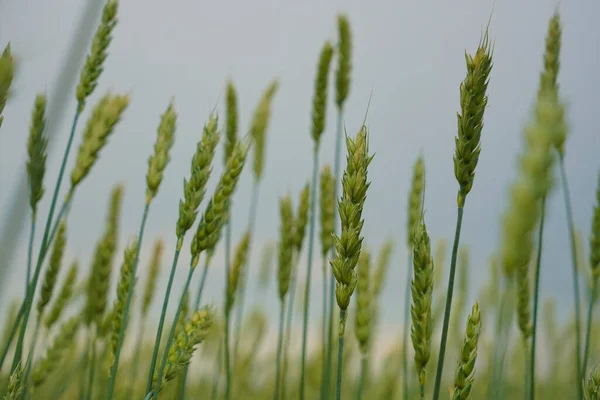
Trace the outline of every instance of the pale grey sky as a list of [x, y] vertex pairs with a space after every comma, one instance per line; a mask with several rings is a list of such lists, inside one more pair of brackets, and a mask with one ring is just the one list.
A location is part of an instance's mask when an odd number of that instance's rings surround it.
[[[364, 214], [366, 242], [378, 248], [389, 235], [397, 240], [384, 298], [387, 307], [382, 317], [395, 333], [401, 321], [405, 273], [407, 196], [414, 160], [423, 151], [427, 172], [426, 217], [432, 240], [453, 237], [456, 212], [456, 185], [452, 165], [460, 83], [465, 74], [464, 51], [474, 52], [492, 9], [493, 1], [414, 2], [341, 0], [300, 2], [265, 0], [219, 2], [130, 0], [121, 2], [117, 27], [102, 77], [85, 114], [84, 123], [94, 102], [107, 90], [131, 93], [131, 105], [91, 174], [78, 191], [69, 220], [69, 260], [77, 256], [85, 266], [103, 226], [109, 192], [116, 181], [126, 184], [121, 234], [124, 241], [137, 233], [142, 211], [147, 158], [151, 154], [159, 118], [172, 97], [179, 115], [176, 140], [160, 193], [153, 204], [145, 236], [140, 272], [142, 280], [153, 239], [161, 235], [166, 241], [163, 289], [174, 244], [174, 228], [184, 175], [189, 175], [189, 163], [203, 124], [216, 103], [222, 117], [225, 81], [231, 77], [239, 90], [240, 128], [244, 132], [261, 92], [273, 78], [280, 78], [280, 88], [275, 98], [267, 145], [267, 170], [261, 188], [253, 258], [258, 262], [260, 245], [278, 237], [278, 197], [289, 191], [297, 199], [300, 188], [310, 178], [312, 142], [309, 131], [311, 101], [317, 57], [324, 40], [336, 40], [336, 16], [340, 11], [349, 14], [354, 39], [352, 85], [344, 120], [353, 136], [364, 116], [370, 92], [374, 90], [368, 120], [374, 158], [369, 174], [372, 181]], [[471, 247], [472, 285], [480, 286], [487, 277], [489, 256], [498, 248], [501, 217], [506, 205], [508, 185], [515, 175], [516, 158], [521, 147], [523, 127], [530, 117], [542, 62], [547, 23], [558, 2], [505, 0], [495, 4], [490, 29], [495, 48], [480, 160], [473, 190], [467, 200], [461, 242]], [[74, 0], [1, 0], [0, 5], [0, 46], [9, 41], [20, 64], [12, 98], [4, 112], [5, 120], [0, 132], [0, 207], [5, 208], [25, 161], [30, 110], [38, 90], [51, 92], [85, 2]], [[597, 27], [600, 3], [592, 0], [570, 0], [559, 3], [564, 30], [559, 88], [568, 105], [569, 134], [566, 157], [576, 223], [586, 235], [586, 252], [599, 165], [598, 125], [595, 119], [599, 102], [600, 31]], [[563, 200], [557, 189], [549, 200], [541, 294], [557, 296], [559, 312], [571, 311], [572, 284]], [[40, 211], [45, 216], [75, 103], [72, 95], [47, 171], [47, 193]], [[251, 186], [250, 167], [246, 169], [233, 203], [234, 238], [237, 242], [246, 224]], [[21, 295], [27, 232], [22, 233], [8, 295]], [[327, 128], [320, 153], [322, 163], [333, 162], [335, 108], [330, 100]], [[220, 302], [223, 278], [221, 257], [215, 262], [205, 300]], [[320, 311], [320, 260], [314, 266], [312, 315], [316, 318]], [[178, 285], [182, 284], [189, 257], [186, 253], [179, 263]], [[221, 148], [213, 174], [212, 188], [221, 169]], [[276, 289], [273, 285], [264, 299], [275, 300]], [[275, 317], [275, 301], [268, 301], [270, 316]], [[250, 294], [256, 299], [256, 287], [251, 283]], [[81, 136], [78, 132], [73, 151], [77, 150]], [[7, 218], [0, 213], [0, 224]]]

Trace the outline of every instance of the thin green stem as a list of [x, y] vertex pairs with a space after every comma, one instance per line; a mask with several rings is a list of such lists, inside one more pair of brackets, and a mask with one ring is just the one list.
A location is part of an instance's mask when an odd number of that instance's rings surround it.
[[593, 311], [595, 300], [597, 296], [598, 283], [593, 281], [593, 285], [590, 298], [588, 307], [587, 320], [587, 324], [585, 340], [585, 344], [583, 356], [583, 364], [581, 372], [585, 377], [587, 372], [587, 365], [589, 353], [590, 337], [592, 327], [593, 319]]
[[111, 400], [113, 395], [116, 379], [121, 351], [125, 337], [125, 333], [128, 323], [129, 310], [131, 305], [131, 301], [133, 296], [134, 286], [137, 268], [139, 261], [139, 256], [142, 245], [144, 231], [150, 207], [150, 201], [147, 201], [145, 205], [139, 231], [134, 265], [132, 269], [128, 292], [124, 306], [123, 317], [120, 328], [114, 360], [110, 370], [110, 375], [107, 389], [106, 398], [107, 400]]
[[360, 370], [360, 378], [358, 387], [357, 392], [357, 400], [361, 400], [362, 398], [363, 393], [367, 374], [367, 365], [368, 359], [366, 355], [363, 355], [361, 359]]
[[411, 297], [411, 288], [412, 266], [412, 251], [409, 247], [408, 256], [407, 273], [404, 300], [403, 332], [402, 341], [403, 372], [403, 386], [404, 400], [408, 400], [409, 387], [408, 360], [408, 344], [410, 307]]
[[336, 394], [336, 400], [341, 400], [342, 384], [343, 362], [343, 356], [344, 340], [346, 317], [347, 310], [340, 310], [340, 327], [338, 337], [338, 358], [337, 371]]
[[[570, 198], [570, 193], [566, 175], [563, 155], [559, 160], [560, 172], [563, 190], [568, 226], [571, 251], [574, 296], [575, 316], [576, 344], [576, 371], [577, 383], [583, 379], [581, 368], [581, 327], [580, 300], [579, 281], [576, 248], [575, 229], [573, 219], [573, 215]], [[581, 384], [577, 384], [578, 392], [578, 399], [583, 400], [583, 388]]]
[[14, 321], [9, 334], [9, 337], [1, 355], [0, 360], [0, 372], [2, 367], [15, 336], [18, 328], [23, 317], [25, 304], [25, 300], [24, 300]]
[[[340, 183], [341, 169], [342, 124], [343, 122], [343, 109], [339, 107], [337, 116], [336, 133], [334, 156], [334, 185], [333, 189], [334, 217], [334, 233], [338, 233], [338, 224], [337, 199], [338, 187]], [[329, 307], [328, 320], [329, 318], [326, 368], [325, 395], [325, 400], [330, 397], [331, 370], [333, 358], [333, 345], [334, 337], [333, 332], [334, 310], [334, 300], [335, 280], [332, 272], [330, 269], [329, 302]], [[335, 255], [335, 248], [331, 248], [331, 255], [332, 259]]]
[[303, 322], [302, 348], [301, 353], [301, 357], [300, 394], [300, 400], [304, 400], [305, 396], [305, 372], [308, 325], [308, 320], [310, 301], [310, 294], [312, 265], [314, 241], [315, 222], [316, 194], [317, 179], [319, 164], [318, 153], [319, 149], [317, 143], [315, 145], [313, 156], [313, 170], [311, 188], [311, 193], [310, 222], [308, 242], [308, 251], [307, 272], [304, 299]]
[[32, 215], [31, 222], [30, 234], [29, 238], [27, 258], [27, 269], [26, 276], [25, 289], [27, 292], [29, 285], [31, 278], [31, 272], [32, 258], [34, 238], [35, 234], [36, 220], [36, 214], [35, 211]]
[[251, 197], [248, 226], [248, 231], [250, 236], [250, 240], [244, 272], [241, 277], [239, 284], [238, 292], [236, 297], [238, 306], [236, 308], [234, 345], [233, 356], [233, 360], [232, 364], [235, 366], [237, 361], [237, 357], [241, 333], [241, 329], [243, 321], [243, 313], [245, 301], [245, 296], [247, 285], [247, 280], [249, 275], [251, 263], [252, 238], [253, 234], [257, 211], [259, 193], [260, 181], [255, 180], [253, 185]]
[[[175, 332], [180, 315], [183, 304], [185, 300], [185, 295], [189, 287], [193, 273], [196, 268], [190, 267], [186, 281], [180, 299], [179, 303], [176, 310], [174, 319], [170, 329], [166, 345], [163, 355], [159, 370], [157, 381], [157, 385], [160, 387], [163, 377], [168, 358], [168, 354], [174, 338]], [[158, 387], [156, 391], [154, 397], [158, 399], [159, 391]]]
[[91, 400], [93, 395], [93, 388], [95, 371], [96, 357], [96, 336], [94, 332], [90, 332], [90, 341], [89, 345], [91, 348], [91, 357], [90, 361], [88, 381], [87, 390], [86, 400]]
[[147, 381], [146, 392], [151, 392], [152, 390], [153, 380], [162, 334], [164, 326], [165, 318], [175, 273], [176, 268], [180, 252], [183, 242], [183, 237], [178, 240], [176, 251], [175, 251], [172, 264], [169, 278], [165, 294], [157, 331], [155, 341], [151, 363]]
[[448, 333], [449, 322], [450, 318], [453, 292], [456, 267], [457, 254], [458, 250], [461, 229], [463, 214], [463, 207], [458, 207], [456, 229], [451, 259], [450, 273], [446, 298], [445, 310], [443, 323], [442, 334], [437, 367], [433, 399], [438, 400], [440, 391], [443, 372], [443, 366]]
[[289, 349], [291, 338], [292, 323], [294, 312], [294, 303], [296, 295], [297, 277], [297, 272], [299, 261], [299, 254], [295, 254], [294, 267], [293, 265], [290, 281], [290, 287], [288, 292], [288, 296], [284, 342], [282, 377], [282, 385], [281, 396], [282, 400], [286, 400], [287, 388], [287, 374], [289, 358]]
[[321, 360], [322, 364], [321, 371], [320, 399], [323, 400], [325, 396], [325, 382], [327, 378], [325, 365], [325, 361], [327, 356], [327, 308], [328, 278], [329, 274], [327, 272], [327, 257], [323, 255], [322, 262], [322, 269], [323, 277], [322, 275], [323, 282], [322, 317], [322, 353]]
[[529, 399], [534, 400], [535, 396], [535, 360], [537, 336], [537, 322], [539, 299], [539, 283], [541, 262], [543, 245], [543, 234], [545, 218], [545, 198], [542, 198], [541, 209], [540, 223], [538, 235], [538, 248], [535, 271], [534, 284], [533, 317], [532, 340], [530, 352], [529, 379]]
[[277, 349], [276, 362], [275, 385], [273, 399], [278, 400], [280, 392], [280, 383], [281, 373], [280, 375], [281, 365], [282, 341], [283, 337], [285, 306], [285, 302], [283, 299], [281, 302], [280, 308], [279, 327]]

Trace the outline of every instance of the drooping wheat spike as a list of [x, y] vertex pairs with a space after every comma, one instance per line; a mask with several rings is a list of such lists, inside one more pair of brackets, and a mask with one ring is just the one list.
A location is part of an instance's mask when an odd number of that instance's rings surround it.
[[357, 280], [356, 295], [357, 309], [355, 317], [355, 333], [359, 346], [361, 354], [364, 357], [368, 353], [371, 333], [372, 294], [373, 295], [370, 287], [372, 283], [370, 282], [371, 256], [368, 249], [364, 248], [360, 254], [357, 271]]
[[154, 378], [154, 389], [155, 393], [161, 390], [164, 384], [176, 378], [185, 368], [190, 362], [196, 346], [205, 339], [214, 319], [214, 314], [210, 309], [206, 308], [195, 312], [186, 322], [184, 329], [180, 331], [173, 345], [169, 350], [168, 359], [160, 385], [156, 375]]
[[60, 271], [62, 264], [62, 260], [66, 243], [66, 224], [63, 220], [59, 226], [55, 241], [52, 250], [49, 265], [42, 284], [40, 295], [37, 306], [38, 314], [40, 319], [46, 306], [49, 302], [52, 296], [57, 277]]
[[426, 381], [426, 367], [429, 361], [431, 353], [432, 300], [434, 267], [431, 252], [430, 240], [427, 232], [425, 223], [422, 214], [414, 229], [414, 239], [413, 264], [414, 268], [413, 277], [411, 284], [412, 298], [411, 311], [412, 322], [411, 329], [411, 337], [414, 350], [414, 359], [420, 387], [420, 395], [423, 400]]
[[119, 343], [119, 336], [123, 320], [125, 303], [128, 293], [130, 285], [134, 284], [132, 273], [135, 263], [137, 244], [137, 240], [133, 240], [126, 249], [124, 255], [124, 260], [121, 267], [119, 281], [117, 287], [117, 296], [113, 303], [114, 313], [112, 321], [112, 326], [110, 334], [110, 349], [109, 366], [112, 367]]
[[240, 141], [236, 145], [231, 157], [228, 161], [227, 166], [218, 183], [212, 198], [210, 200], [199, 223], [194, 237], [191, 244], [192, 268], [196, 267], [201, 253], [206, 250], [214, 247], [220, 236], [222, 225], [222, 221], [226, 216], [227, 204], [231, 197], [235, 189], [246, 160], [248, 149], [248, 144]]
[[154, 147], [154, 152], [148, 161], [148, 171], [146, 177], [147, 188], [146, 191], [146, 201], [148, 205], [156, 195], [163, 178], [165, 168], [170, 160], [169, 152], [174, 143], [177, 119], [177, 115], [172, 101], [170, 102], [165, 112], [162, 114], [157, 132], [157, 138]]
[[315, 81], [315, 85], [313, 98], [312, 121], [311, 133], [316, 146], [319, 145], [320, 139], [326, 125], [326, 118], [327, 100], [329, 73], [331, 61], [333, 57], [334, 49], [330, 42], [326, 41], [321, 50], [317, 70], [317, 76]]
[[342, 227], [340, 236], [335, 235], [334, 244], [336, 252], [335, 257], [330, 263], [336, 282], [335, 294], [337, 303], [340, 309], [338, 360], [338, 367], [336, 396], [337, 400], [341, 398], [342, 360], [347, 308], [357, 283], [357, 274], [355, 270], [360, 254], [363, 239], [361, 233], [364, 222], [362, 218], [362, 212], [366, 198], [367, 190], [370, 185], [367, 178], [368, 167], [373, 158], [368, 153], [368, 139], [367, 128], [363, 125], [354, 139], [347, 137], [346, 142], [348, 152], [347, 159], [347, 166], [342, 179], [342, 196], [338, 203], [338, 209]]
[[155, 242], [150, 263], [149, 271], [143, 296], [141, 312], [143, 316], [146, 316], [153, 299], [157, 281], [160, 271], [162, 260], [162, 255], [164, 246], [163, 241], [160, 239]]
[[238, 128], [238, 106], [237, 93], [233, 83], [230, 79], [227, 84], [226, 95], [226, 136], [224, 156], [224, 163], [226, 164], [233, 151], [234, 147], [237, 142]]
[[280, 199], [280, 216], [281, 220], [280, 231], [280, 240], [278, 246], [278, 269], [277, 271], [279, 300], [283, 302], [289, 289], [292, 270], [292, 265], [293, 255], [297, 234], [294, 224], [294, 219], [291, 198], [287, 195]]
[[592, 369], [589, 375], [585, 389], [585, 400], [600, 400], [600, 363], [597, 363]]
[[489, 42], [487, 28], [484, 37], [480, 42], [474, 56], [465, 53], [467, 72], [465, 80], [460, 84], [460, 95], [461, 113], [457, 115], [458, 119], [458, 134], [455, 139], [454, 172], [459, 185], [459, 191], [457, 201], [459, 207], [463, 207], [466, 197], [473, 186], [475, 171], [481, 149], [480, 144], [484, 113], [488, 99], [486, 93], [489, 81], [489, 76], [492, 69], [492, 54], [493, 50]]
[[250, 235], [247, 231], [243, 236], [235, 251], [235, 255], [233, 259], [232, 267], [229, 272], [227, 289], [226, 304], [226, 313], [230, 312], [235, 303], [235, 295], [237, 291], [238, 283], [240, 278], [243, 274], [242, 268], [246, 265], [248, 253]]
[[85, 106], [86, 100], [96, 87], [98, 79], [103, 70], [103, 65], [107, 55], [107, 49], [112, 39], [112, 32], [117, 23], [118, 0], [108, 0], [103, 9], [101, 22], [95, 34], [92, 44], [91, 50], [86, 59], [84, 67], [81, 72], [80, 76], [80, 80], [76, 89], [76, 96], [78, 103], [78, 113], [82, 112]]
[[335, 182], [331, 169], [329, 165], [325, 165], [321, 170], [320, 179], [320, 216], [321, 230], [320, 234], [321, 242], [321, 251], [323, 258], [327, 255], [333, 247], [334, 220], [335, 204], [335, 199], [333, 194]]
[[178, 239], [178, 248], [181, 248], [184, 234], [191, 228], [197, 216], [197, 210], [205, 195], [206, 189], [206, 185], [209, 179], [212, 168], [211, 167], [215, 152], [220, 136], [218, 129], [218, 117], [212, 114], [204, 127], [202, 139], [197, 145], [196, 151], [192, 159], [191, 173], [189, 181], [184, 178], [184, 199], [180, 200], [179, 209], [179, 217], [176, 231]]
[[301, 192], [300, 195], [296, 216], [294, 223], [294, 229], [293, 240], [294, 248], [297, 253], [301, 251], [306, 232], [306, 228], [308, 224], [310, 208], [310, 197], [311, 191], [310, 184], [306, 183]]
[[108, 290], [110, 284], [116, 248], [118, 241], [119, 220], [121, 214], [123, 191], [124, 189], [122, 185], [117, 185], [112, 189], [110, 200], [106, 224], [105, 233], [96, 246], [91, 268], [87, 291], [87, 300], [85, 322], [88, 325], [94, 321], [98, 327], [100, 325], [106, 309]]
[[337, 20], [339, 40], [338, 45], [338, 67], [336, 73], [336, 104], [339, 110], [342, 110], [345, 101], [350, 91], [350, 76], [352, 68], [351, 57], [352, 59], [352, 37], [348, 18], [344, 15], [339, 15]]
[[48, 377], [52, 372], [57, 370], [67, 348], [73, 341], [77, 332], [80, 320], [78, 317], [73, 317], [61, 325], [60, 330], [53, 342], [47, 350], [45, 356], [35, 364], [31, 377], [32, 385], [34, 388], [40, 386]]
[[415, 163], [413, 169], [413, 175], [411, 187], [409, 194], [408, 221], [407, 222], [407, 239], [409, 248], [412, 249], [413, 245], [412, 241], [414, 238], [414, 229], [418, 224], [421, 212], [421, 206], [423, 195], [425, 180], [425, 166], [423, 157], [420, 154]]
[[44, 322], [45, 326], [48, 330], [57, 322], [73, 294], [73, 289], [77, 278], [78, 266], [78, 262], [74, 261], [70, 267], [66, 277], [63, 282], [61, 289], [54, 303], [46, 317]]
[[27, 168], [29, 188], [29, 198], [33, 219], [34, 219], [37, 212], [37, 205], [41, 199], [44, 193], [44, 189], [43, 182], [46, 169], [47, 149], [47, 138], [44, 134], [46, 119], [46, 109], [47, 99], [45, 94], [38, 94], [35, 100], [34, 107], [31, 118], [30, 131], [27, 148], [28, 156]]
[[10, 92], [11, 85], [14, 78], [14, 72], [15, 68], [14, 61], [11, 51], [10, 43], [8, 43], [0, 56], [0, 127], [2, 126], [3, 118], [2, 114], [9, 96]]
[[481, 323], [479, 307], [477, 301], [473, 307], [468, 319], [464, 338], [460, 353], [460, 357], [457, 366], [455, 375], [453, 395], [452, 400], [466, 400], [470, 399], [474, 378], [475, 365], [477, 356], [477, 348], [479, 336], [481, 329]]
[[71, 188], [69, 194], [70, 196], [78, 185], [88, 174], [93, 164], [97, 161], [100, 150], [106, 145], [108, 138], [113, 132], [116, 125], [121, 119], [122, 114], [129, 104], [129, 99], [127, 95], [113, 95], [109, 93], [102, 97], [94, 109], [85, 129], [82, 142], [77, 155], [75, 166], [71, 174]]
[[264, 92], [262, 97], [254, 113], [250, 129], [250, 133], [253, 139], [254, 153], [254, 163], [253, 168], [255, 181], [260, 181], [264, 170], [265, 158], [266, 133], [270, 117], [272, 100], [277, 91], [279, 84], [277, 80], [271, 82]]
[[377, 267], [373, 274], [373, 281], [372, 290], [374, 301], [377, 302], [379, 298], [384, 287], [385, 281], [386, 281], [390, 264], [391, 256], [393, 252], [394, 244], [393, 240], [389, 239], [385, 241], [385, 242], [381, 248], [380, 248], [376, 263]]
[[593, 318], [593, 311], [594, 305], [597, 300], [598, 288], [598, 281], [600, 277], [600, 175], [599, 173], [596, 195], [596, 204], [594, 208], [592, 222], [590, 241], [590, 252], [589, 261], [591, 272], [591, 292], [589, 298], [587, 321], [587, 326], [583, 357], [583, 366], [581, 372], [585, 377], [589, 354], [590, 340]]

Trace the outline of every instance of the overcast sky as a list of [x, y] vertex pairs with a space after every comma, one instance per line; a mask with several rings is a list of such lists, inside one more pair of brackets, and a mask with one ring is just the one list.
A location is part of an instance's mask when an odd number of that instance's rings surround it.
[[[230, 77], [239, 91], [240, 131], [245, 131], [260, 94], [274, 77], [280, 80], [268, 133], [266, 171], [261, 187], [252, 268], [256, 272], [260, 246], [278, 237], [278, 197], [288, 192], [296, 199], [311, 170], [310, 108], [317, 57], [324, 40], [337, 40], [336, 15], [341, 12], [348, 14], [353, 34], [352, 84], [344, 118], [349, 133], [354, 135], [362, 121], [371, 91], [373, 95], [368, 118], [373, 159], [369, 173], [372, 182], [366, 204], [364, 233], [369, 246], [377, 250], [387, 237], [394, 237], [396, 245], [384, 296], [384, 322], [396, 333], [400, 323], [406, 263], [406, 208], [413, 163], [421, 151], [425, 157], [427, 174], [426, 217], [432, 241], [453, 237], [456, 214], [456, 186], [452, 161], [460, 85], [465, 73], [464, 52], [474, 53], [493, 6], [493, 1], [413, 2], [383, 1], [300, 1], [264, 0], [217, 2], [174, 0], [169, 1], [129, 0], [121, 3], [118, 22], [104, 72], [84, 114], [84, 122], [93, 104], [108, 90], [131, 94], [130, 106], [94, 169], [78, 190], [70, 216], [67, 261], [76, 257], [88, 266], [93, 247], [103, 228], [109, 194], [117, 181], [126, 185], [122, 223], [122, 246], [137, 233], [143, 207], [147, 158], [152, 153], [159, 117], [173, 97], [178, 116], [176, 140], [160, 192], [152, 205], [139, 272], [143, 280], [152, 241], [161, 236], [166, 242], [162, 286], [163, 290], [175, 239], [174, 229], [183, 181], [204, 122], [215, 105], [224, 119], [224, 86]], [[558, 2], [505, 0], [495, 3], [489, 33], [495, 44], [481, 155], [472, 192], [467, 199], [461, 242], [471, 247], [471, 303], [487, 276], [490, 255], [498, 249], [501, 218], [506, 206], [508, 185], [515, 176], [516, 157], [521, 149], [524, 125], [530, 118], [541, 68], [547, 24]], [[85, 2], [76, 0], [1, 0], [0, 5], [0, 46], [10, 41], [20, 66], [14, 83], [15, 94], [4, 110], [5, 120], [0, 132], [0, 208], [5, 209], [26, 161], [26, 143], [31, 106], [38, 91], [51, 93]], [[600, 90], [600, 31], [597, 27], [600, 3], [593, 0], [569, 0], [559, 4], [564, 29], [561, 58], [560, 90], [568, 106], [569, 137], [565, 154], [576, 224], [588, 238], [599, 168], [598, 109]], [[563, 197], [557, 185], [549, 201], [541, 288], [543, 296], [555, 296], [561, 313], [571, 312], [572, 285]], [[72, 95], [49, 162], [41, 215], [45, 217], [75, 105]], [[246, 169], [235, 196], [233, 212], [234, 240], [239, 240], [247, 221], [251, 184], [251, 168]], [[27, 228], [21, 236], [7, 297], [22, 294]], [[330, 100], [328, 122], [320, 154], [322, 163], [333, 163], [335, 108]], [[223, 280], [222, 257], [215, 259], [205, 300], [220, 303]], [[319, 261], [315, 262], [313, 316], [318, 317], [320, 308], [321, 270]], [[189, 262], [187, 241], [178, 273], [179, 289]], [[272, 285], [262, 300], [269, 299], [268, 313], [274, 318], [276, 288]], [[222, 169], [220, 147], [210, 191]], [[256, 286], [251, 282], [250, 295], [257, 300]], [[74, 144], [80, 143], [81, 128]]]

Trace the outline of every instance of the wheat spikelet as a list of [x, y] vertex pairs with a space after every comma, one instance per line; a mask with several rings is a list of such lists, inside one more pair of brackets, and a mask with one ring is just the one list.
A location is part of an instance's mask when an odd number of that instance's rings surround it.
[[355, 333], [360, 349], [361, 354], [364, 356], [368, 353], [371, 333], [372, 296], [370, 285], [370, 267], [371, 259], [370, 252], [366, 248], [361, 251], [358, 263], [358, 272], [356, 294], [357, 308], [355, 322]]
[[458, 206], [462, 208], [466, 197], [473, 185], [475, 171], [481, 150], [480, 145], [481, 134], [483, 127], [483, 118], [485, 109], [487, 105], [487, 88], [492, 67], [492, 49], [489, 43], [487, 28], [485, 34], [479, 44], [474, 56], [465, 53], [467, 72], [466, 76], [460, 87], [460, 96], [461, 112], [458, 116], [458, 134], [455, 140], [454, 170], [456, 178], [459, 184], [459, 191], [457, 199]]
[[254, 175], [255, 181], [259, 181], [261, 178], [264, 171], [265, 156], [266, 134], [271, 112], [271, 103], [273, 98], [277, 91], [279, 85], [278, 81], [273, 81], [266, 89], [254, 113], [250, 129], [250, 133], [253, 139], [254, 153]]
[[343, 109], [344, 103], [350, 91], [350, 76], [352, 68], [351, 60], [352, 56], [352, 35], [350, 29], [349, 19], [344, 15], [339, 15], [337, 20], [339, 40], [337, 48], [338, 52], [338, 67], [336, 73], [336, 104], [339, 110]]
[[292, 202], [290, 196], [286, 196], [280, 199], [280, 216], [281, 220], [280, 233], [280, 240], [278, 246], [278, 287], [280, 300], [283, 301], [289, 289], [292, 269], [292, 261], [295, 241], [294, 240], [294, 219], [293, 215]]
[[321, 230], [320, 234], [321, 242], [321, 253], [324, 258], [328, 254], [333, 246], [334, 220], [335, 205], [334, 190], [335, 182], [331, 168], [329, 165], [325, 165], [321, 170], [320, 179], [320, 220]]
[[467, 323], [466, 330], [455, 375], [453, 395], [452, 400], [469, 400], [474, 379], [475, 364], [477, 356], [477, 347], [479, 336], [481, 329], [481, 323], [479, 307], [477, 301], [472, 309], [471, 313], [468, 318]]
[[239, 279], [243, 274], [242, 268], [246, 265], [247, 261], [250, 237], [250, 233], [246, 231], [236, 248], [231, 270], [229, 270], [226, 300], [226, 312], [229, 313], [235, 302], [235, 295], [237, 291]]
[[421, 206], [423, 195], [425, 180], [425, 166], [423, 157], [419, 156], [416, 161], [413, 168], [413, 175], [411, 187], [409, 194], [408, 221], [407, 224], [407, 239], [409, 248], [413, 247], [412, 241], [414, 237], [414, 230], [420, 216], [422, 206]]
[[329, 70], [334, 51], [332, 45], [326, 41], [321, 50], [317, 70], [317, 75], [315, 81], [315, 85], [313, 98], [312, 121], [311, 133], [316, 146], [320, 144], [320, 139], [325, 128], [326, 122], [326, 113], [328, 84]]
[[169, 152], [174, 143], [177, 117], [172, 101], [168, 106], [166, 110], [161, 116], [159, 126], [157, 132], [157, 138], [154, 147], [154, 152], [148, 161], [148, 169], [146, 177], [147, 188], [146, 191], [146, 202], [150, 203], [157, 193], [163, 178], [165, 168], [170, 160]]
[[45, 326], [49, 330], [60, 317], [66, 306], [66, 305], [70, 300], [73, 294], [73, 290], [77, 276], [78, 268], [78, 262], [74, 261], [71, 265], [58, 295], [44, 322]]
[[2, 114], [6, 104], [8, 98], [10, 94], [10, 90], [11, 86], [14, 76], [14, 68], [15, 70], [14, 60], [11, 51], [10, 42], [5, 48], [3, 52], [0, 56], [0, 127], [1, 127], [3, 120]]
[[46, 169], [47, 151], [47, 139], [44, 135], [44, 131], [46, 122], [46, 108], [47, 100], [45, 94], [38, 94], [35, 100], [34, 107], [31, 118], [30, 131], [27, 148], [28, 154], [27, 170], [28, 174], [29, 192], [30, 206], [35, 217], [37, 210], [37, 205], [41, 199], [44, 193], [43, 181]]
[[183, 237], [193, 224], [196, 219], [198, 211], [197, 210], [204, 197], [206, 190], [206, 185], [209, 179], [211, 172], [211, 167], [215, 152], [220, 136], [218, 129], [218, 119], [216, 115], [211, 115], [208, 122], [204, 127], [202, 139], [197, 145], [197, 148], [192, 160], [190, 180], [184, 179], [184, 200], [179, 202], [179, 217], [177, 223], [176, 232], [178, 239], [178, 248], [180, 249], [183, 241]]
[[103, 65], [107, 55], [107, 49], [112, 39], [111, 35], [117, 23], [118, 0], [108, 0], [103, 9], [101, 21], [93, 39], [91, 50], [86, 59], [84, 67], [81, 72], [80, 76], [80, 80], [76, 89], [76, 96], [78, 103], [78, 113], [82, 112], [85, 106], [85, 101], [94, 90], [96, 88], [98, 79], [103, 70]]
[[58, 229], [50, 258], [49, 266], [44, 277], [38, 302], [37, 308], [40, 319], [46, 306], [49, 302], [52, 296], [57, 277], [60, 271], [62, 264], [62, 260], [66, 243], [66, 224], [63, 220], [60, 224]]
[[237, 142], [238, 124], [238, 105], [236, 89], [231, 79], [227, 84], [226, 95], [226, 136], [224, 156], [224, 163], [226, 165], [229, 158], [233, 152], [234, 147]]

